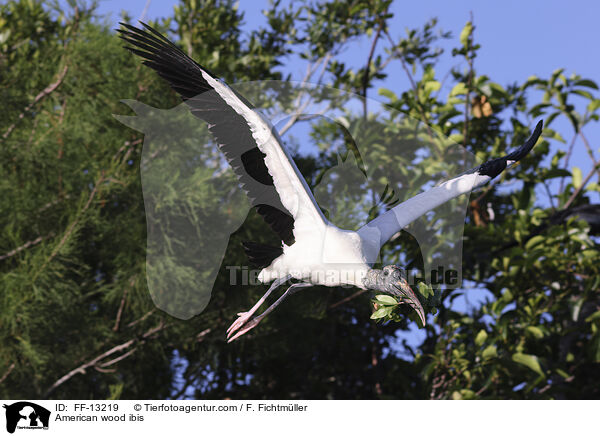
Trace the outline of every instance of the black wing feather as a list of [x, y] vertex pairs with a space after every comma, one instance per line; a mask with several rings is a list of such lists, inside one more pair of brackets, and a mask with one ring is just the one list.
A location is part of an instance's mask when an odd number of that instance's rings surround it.
[[530, 138], [519, 148], [506, 156], [490, 160], [475, 169], [480, 175], [486, 175], [492, 178], [496, 177], [499, 174], [506, 169], [507, 161], [518, 161], [527, 155], [536, 143], [542, 131], [543, 126], [543, 122], [541, 119], [537, 124]]
[[[195, 62], [173, 43], [147, 24], [141, 23], [148, 31], [142, 30], [128, 24], [120, 23], [125, 29], [117, 29], [121, 38], [131, 45], [124, 47], [144, 60], [143, 64], [155, 70], [182, 98], [190, 107], [192, 114], [208, 123], [208, 127], [235, 173], [242, 187], [247, 194], [252, 204], [263, 218], [288, 246], [294, 243], [293, 229], [294, 219], [287, 213], [274, 187], [272, 177], [269, 173], [264, 161], [265, 156], [257, 147], [249, 127], [245, 119], [228, 106], [203, 77], [202, 71], [219, 80], [215, 75]], [[253, 104], [232, 90], [240, 100], [251, 109]]]
[[243, 242], [243, 246], [248, 258], [253, 265], [258, 268], [264, 268], [270, 265], [274, 259], [283, 254], [283, 247], [274, 247], [267, 245], [254, 242]]

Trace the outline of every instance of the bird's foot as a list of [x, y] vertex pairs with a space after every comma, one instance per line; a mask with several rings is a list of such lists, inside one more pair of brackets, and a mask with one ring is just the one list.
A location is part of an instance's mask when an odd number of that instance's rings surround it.
[[253, 318], [249, 322], [247, 319], [232, 329], [237, 322], [246, 314], [244, 313], [233, 324], [228, 331], [228, 343], [230, 343], [237, 339], [255, 327], [260, 323], [261, 319], [260, 317]]
[[251, 318], [252, 314], [251, 312], [239, 312], [241, 313], [237, 313], [238, 317], [231, 325], [227, 330], [228, 337], [230, 336], [245, 324], [247, 323], [250, 318]]

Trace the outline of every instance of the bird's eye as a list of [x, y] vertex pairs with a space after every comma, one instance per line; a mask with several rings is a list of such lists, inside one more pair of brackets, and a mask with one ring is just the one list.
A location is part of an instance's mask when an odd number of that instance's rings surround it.
[[389, 275], [389, 271], [385, 270], [384, 270], [383, 274], [385, 275], [383, 276], [388, 276]]

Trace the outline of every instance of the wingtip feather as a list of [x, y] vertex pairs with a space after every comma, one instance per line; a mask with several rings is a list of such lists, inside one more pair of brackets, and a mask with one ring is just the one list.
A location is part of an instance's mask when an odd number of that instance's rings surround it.
[[543, 126], [543, 120], [540, 120], [537, 124], [528, 140], [518, 149], [512, 153], [506, 156], [506, 160], [515, 161], [515, 162], [519, 161], [527, 155], [536, 144], [542, 132]]
[[486, 162], [477, 168], [477, 172], [481, 175], [489, 176], [490, 178], [494, 178], [509, 166], [523, 159], [531, 150], [537, 142], [542, 132], [543, 126], [543, 120], [540, 120], [537, 124], [528, 140], [520, 147], [511, 153], [503, 157], [490, 160]]
[[540, 120], [536, 125], [533, 132], [532, 133], [526, 144], [526, 145], [530, 145], [529, 149], [533, 148], [533, 147], [537, 142], [542, 132], [543, 128], [543, 120]]

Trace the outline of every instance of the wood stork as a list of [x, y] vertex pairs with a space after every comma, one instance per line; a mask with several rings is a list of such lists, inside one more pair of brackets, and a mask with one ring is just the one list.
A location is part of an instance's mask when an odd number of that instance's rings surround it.
[[[272, 125], [252, 108], [251, 104], [206, 69], [202, 67], [156, 30], [143, 23], [146, 31], [121, 22], [124, 29], [119, 29], [120, 37], [128, 43], [127, 49], [144, 59], [143, 63], [156, 71], [185, 101], [194, 115], [208, 123], [211, 132], [258, 212], [279, 236], [282, 241], [281, 247], [269, 247], [255, 243], [246, 243], [245, 248], [249, 258], [264, 267], [257, 278], [264, 284], [273, 282], [264, 295], [249, 311], [240, 313], [238, 319], [227, 329], [230, 343], [253, 328], [288, 296], [302, 288], [317, 285], [332, 286], [349, 285], [391, 294], [415, 310], [424, 325], [426, 320], [423, 307], [409, 285], [402, 269], [394, 265], [389, 265], [380, 270], [372, 268], [383, 244], [412, 221], [449, 200], [483, 185], [528, 154], [537, 141], [542, 129], [542, 120], [538, 123], [532, 135], [524, 145], [506, 156], [491, 160], [408, 200], [382, 214], [356, 231], [340, 229], [325, 218], [305, 180]], [[290, 286], [279, 299], [258, 316], [253, 316], [272, 292], [291, 278], [299, 281]], [[274, 195], [266, 199], [269, 192]]]

